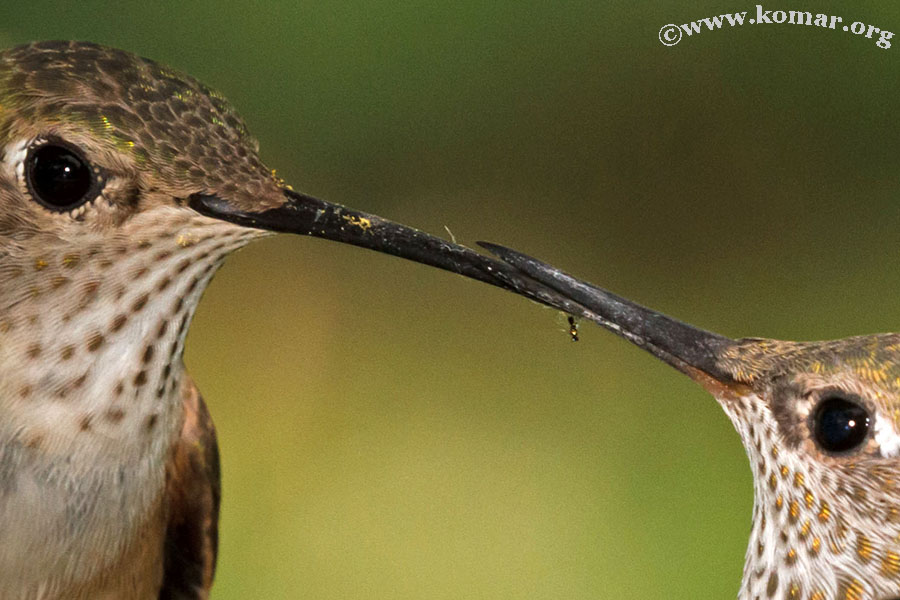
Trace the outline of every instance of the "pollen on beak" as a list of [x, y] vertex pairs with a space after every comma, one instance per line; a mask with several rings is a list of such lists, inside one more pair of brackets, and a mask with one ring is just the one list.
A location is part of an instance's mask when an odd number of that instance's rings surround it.
[[538, 302], [558, 307], [573, 314], [587, 316], [591, 314], [576, 302], [532, 279], [519, 269], [460, 245], [374, 215], [304, 195], [287, 188], [282, 188], [283, 202], [272, 208], [246, 208], [220, 196], [209, 194], [195, 194], [189, 198], [188, 205], [201, 214], [251, 228], [319, 237], [362, 247], [429, 265], [497, 286], [526, 296]]

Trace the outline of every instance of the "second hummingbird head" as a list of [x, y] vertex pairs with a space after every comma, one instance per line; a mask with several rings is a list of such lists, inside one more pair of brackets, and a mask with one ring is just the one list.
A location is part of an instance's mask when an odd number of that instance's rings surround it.
[[[841, 464], [865, 460], [896, 459], [900, 454], [900, 334], [883, 334], [823, 342], [788, 342], [751, 338], [738, 340], [719, 357], [719, 364], [731, 373], [735, 398], [754, 396], [764, 399], [766, 408], [775, 424], [773, 435], [784, 448], [806, 454], [812, 459]], [[751, 415], [742, 415], [741, 402], [723, 398], [723, 405], [739, 421], [753, 422]]]
[[900, 592], [900, 416], [900, 335], [884, 334], [824, 342], [797, 343], [758, 339], [739, 339], [719, 356], [719, 364], [732, 374], [731, 395], [717, 396], [742, 438], [754, 472], [755, 497], [754, 520], [743, 587], [748, 594], [761, 593], [779, 581], [789, 589], [820, 591], [828, 598], [883, 598]]

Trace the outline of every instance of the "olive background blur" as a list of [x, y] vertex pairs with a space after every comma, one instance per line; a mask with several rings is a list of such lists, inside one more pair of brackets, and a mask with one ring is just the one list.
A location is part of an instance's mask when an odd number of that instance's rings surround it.
[[[662, 25], [755, 8], [754, 2], [457, 3], [292, 1], [251, 3], [215, 2], [6, 2], [0, 12], [0, 44], [7, 46], [37, 39], [78, 38], [124, 48], [182, 69], [221, 91], [236, 105], [261, 143], [262, 159], [299, 190], [381, 215], [471, 245], [480, 238], [510, 245], [675, 317], [727, 335], [813, 340], [900, 329], [900, 195], [897, 38], [890, 50], [841, 30], [775, 24], [706, 30], [667, 48], [656, 37]], [[751, 517], [751, 474], [737, 436], [712, 398], [685, 377], [598, 327], [582, 325], [580, 343], [570, 342], [564, 316], [497, 289], [419, 265], [323, 240], [282, 236], [252, 245], [227, 261], [204, 297], [188, 338], [186, 362], [209, 403], [220, 435], [224, 480], [220, 562], [213, 599], [374, 598], [408, 599], [729, 598], [737, 592]], [[898, 32], [900, 8], [882, 2], [766, 4], [764, 9], [808, 9]]]

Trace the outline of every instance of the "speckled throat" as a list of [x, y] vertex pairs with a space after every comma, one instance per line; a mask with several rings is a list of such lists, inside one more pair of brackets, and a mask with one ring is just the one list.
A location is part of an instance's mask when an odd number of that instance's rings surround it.
[[153, 219], [137, 216], [112, 237], [87, 235], [75, 245], [51, 236], [36, 235], [25, 248], [7, 247], [0, 265], [0, 460], [0, 529], [5, 539], [17, 541], [0, 547], [0, 597], [21, 597], [14, 590], [35, 590], [58, 568], [76, 574], [73, 582], [94, 580], [96, 574], [120, 562], [122, 553], [162, 551], [158, 540], [146, 532], [150, 523], [162, 517], [165, 466], [183, 422], [182, 403], [185, 381], [182, 353], [187, 329], [202, 292], [227, 254], [264, 233], [191, 214], [154, 215]]
[[[724, 404], [747, 447], [754, 476], [754, 507], [751, 533], [739, 598], [745, 600], [760, 598], [800, 598], [813, 600], [894, 599], [900, 592], [900, 523], [895, 492], [880, 485], [874, 487], [864, 467], [858, 474], [855, 468], [844, 476], [816, 462], [800, 461], [793, 452], [781, 450], [777, 423], [766, 413], [758, 396], [752, 395]], [[863, 520], [849, 519], [863, 511], [870, 511]]]
[[179, 215], [165, 221], [159, 228], [137, 216], [113, 238], [81, 239], [76, 247], [49, 236], [35, 236], [27, 248], [8, 248], [0, 268], [0, 398], [4, 416], [0, 430], [6, 438], [96, 466], [111, 458], [119, 465], [123, 454], [137, 460], [146, 456], [159, 430], [171, 432], [176, 423], [168, 418], [183, 371], [181, 359], [186, 331], [203, 290], [227, 254], [264, 234], [200, 216]]

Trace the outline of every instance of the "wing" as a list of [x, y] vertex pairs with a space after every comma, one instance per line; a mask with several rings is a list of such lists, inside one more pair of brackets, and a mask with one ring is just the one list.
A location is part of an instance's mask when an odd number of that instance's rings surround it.
[[185, 417], [181, 435], [167, 468], [167, 496], [169, 513], [164, 552], [165, 557], [163, 581], [159, 600], [205, 600], [208, 596], [214, 575], [217, 552], [219, 507], [221, 490], [218, 448], [213, 424], [205, 404], [192, 380], [185, 375], [182, 393]]

